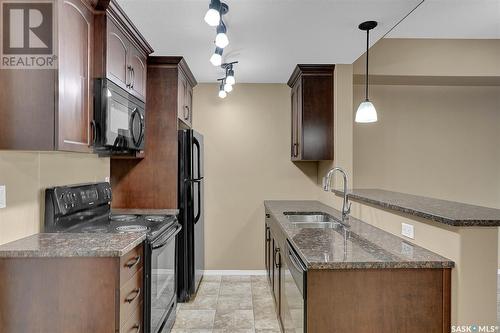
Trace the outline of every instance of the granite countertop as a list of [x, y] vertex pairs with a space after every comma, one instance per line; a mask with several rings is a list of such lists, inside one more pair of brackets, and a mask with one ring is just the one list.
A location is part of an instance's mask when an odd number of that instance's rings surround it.
[[317, 201], [265, 201], [265, 206], [278, 223], [285, 235], [306, 265], [308, 269], [373, 269], [396, 268], [453, 268], [455, 263], [448, 259], [357, 219], [350, 217], [348, 222], [349, 228], [340, 227], [326, 229], [316, 228], [303, 228], [292, 226], [283, 212], [323, 212], [337, 219], [341, 220], [341, 214], [338, 210]]
[[[453, 226], [461, 227], [482, 226], [500, 226], [500, 209], [491, 208], [450, 201], [408, 194], [378, 189], [353, 189], [348, 191], [348, 196], [353, 201], [379, 206], [383, 208], [401, 212]], [[335, 195], [343, 196], [343, 191], [335, 190]]]
[[117, 215], [127, 214], [138, 215], [161, 215], [176, 216], [180, 213], [178, 209], [130, 209], [116, 208], [112, 208], [110, 213]]
[[142, 232], [140, 233], [41, 233], [26, 237], [0, 246], [0, 258], [39, 257], [120, 257], [127, 253], [141, 243], [146, 239], [146, 233]]

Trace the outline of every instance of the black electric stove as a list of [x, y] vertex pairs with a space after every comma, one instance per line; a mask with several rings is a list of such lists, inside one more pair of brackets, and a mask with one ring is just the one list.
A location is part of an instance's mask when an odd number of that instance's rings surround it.
[[136, 210], [129, 211], [121, 209], [115, 215], [111, 209], [112, 191], [109, 183], [91, 183], [75, 185], [54, 187], [45, 190], [45, 211], [44, 232], [82, 233], [112, 233], [145, 232], [144, 254], [144, 326], [141, 331], [153, 333], [165, 333], [170, 331], [175, 319], [175, 310], [177, 302], [176, 279], [177, 264], [176, 257], [176, 235], [180, 232], [181, 228], [176, 216], [158, 213], [162, 210], [140, 210], [141, 214]]

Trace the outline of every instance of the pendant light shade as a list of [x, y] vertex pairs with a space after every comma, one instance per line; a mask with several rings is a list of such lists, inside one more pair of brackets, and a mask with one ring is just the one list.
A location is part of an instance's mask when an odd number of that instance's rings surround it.
[[365, 100], [359, 106], [356, 112], [355, 119], [355, 123], [369, 123], [376, 122], [378, 119], [377, 112], [375, 107], [368, 97], [368, 90], [369, 84], [368, 80], [369, 76], [369, 31], [373, 29], [377, 26], [377, 21], [367, 21], [362, 23], [357, 27], [361, 30], [366, 31], [367, 35], [366, 40], [366, 66], [365, 89]]
[[366, 100], [360, 104], [356, 112], [355, 121], [355, 122], [360, 123], [370, 123], [378, 121], [377, 116], [377, 112], [372, 102], [368, 100]]

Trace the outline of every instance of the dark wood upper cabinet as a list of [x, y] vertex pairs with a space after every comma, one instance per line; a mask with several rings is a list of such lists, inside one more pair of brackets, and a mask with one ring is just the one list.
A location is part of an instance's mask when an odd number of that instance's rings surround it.
[[92, 80], [94, 29], [94, 13], [93, 2], [85, 0], [66, 0], [55, 2], [57, 9], [57, 39], [53, 40], [58, 62], [55, 69], [0, 69], [0, 130], [0, 149], [49, 151], [54, 150], [84, 152], [90, 152], [92, 139], [90, 123], [93, 117], [92, 94]]
[[189, 69], [185, 66], [180, 64], [178, 72], [178, 114], [177, 112], [178, 118], [181, 122], [182, 127], [191, 128], [192, 126], [192, 122], [193, 112], [192, 108], [193, 92], [193, 87], [197, 84]]
[[334, 156], [334, 89], [333, 85], [334, 79], [334, 65], [297, 65], [287, 84], [291, 87], [291, 112], [292, 116], [291, 127], [291, 143], [290, 148], [292, 161], [310, 161], [333, 160]]
[[91, 130], [90, 125], [93, 115], [91, 84], [93, 60], [92, 53], [94, 26], [92, 10], [79, 0], [67, 0], [58, 2], [60, 13], [60, 22], [59, 53], [60, 57], [59, 66], [59, 98], [57, 136], [57, 148], [60, 150], [90, 152], [91, 138]]
[[146, 91], [146, 60], [152, 49], [114, 0], [63, 0], [54, 2], [57, 7], [57, 35], [53, 42], [57, 57], [57, 65], [55, 69], [0, 69], [0, 150], [16, 150], [92, 152], [93, 88], [94, 78], [108, 77], [141, 100], [145, 101]]
[[146, 101], [146, 77], [147, 73], [146, 64], [148, 55], [154, 51], [149, 44], [116, 2], [115, 0], [107, 1], [103, 0], [98, 3], [98, 8], [105, 11], [106, 15], [96, 17], [97, 22], [96, 39], [105, 41], [105, 47], [96, 47], [97, 56], [101, 60], [97, 62], [96, 71], [96, 77], [106, 77], [142, 101]]

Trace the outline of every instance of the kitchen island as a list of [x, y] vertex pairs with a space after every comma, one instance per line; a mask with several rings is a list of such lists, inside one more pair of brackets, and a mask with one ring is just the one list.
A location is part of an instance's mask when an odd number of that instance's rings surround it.
[[[411, 242], [431, 250], [453, 260], [455, 264], [452, 274], [452, 326], [471, 325], [489, 326], [497, 324], [498, 246], [498, 228], [500, 224], [500, 209], [429, 197], [374, 188], [356, 188], [346, 190], [352, 205], [351, 215], [395, 235], [401, 235], [403, 223], [412, 227], [414, 231]], [[343, 192], [335, 190], [336, 196], [343, 196]]]
[[[452, 261], [352, 217], [340, 224], [341, 213], [331, 207], [316, 201], [266, 201], [266, 266], [271, 287], [275, 297], [277, 312], [283, 331], [295, 330], [319, 333], [326, 332], [448, 332], [450, 328], [451, 269], [455, 266]], [[329, 219], [331, 224], [316, 228], [314, 223], [300, 224], [300, 216], [306, 214]]]

